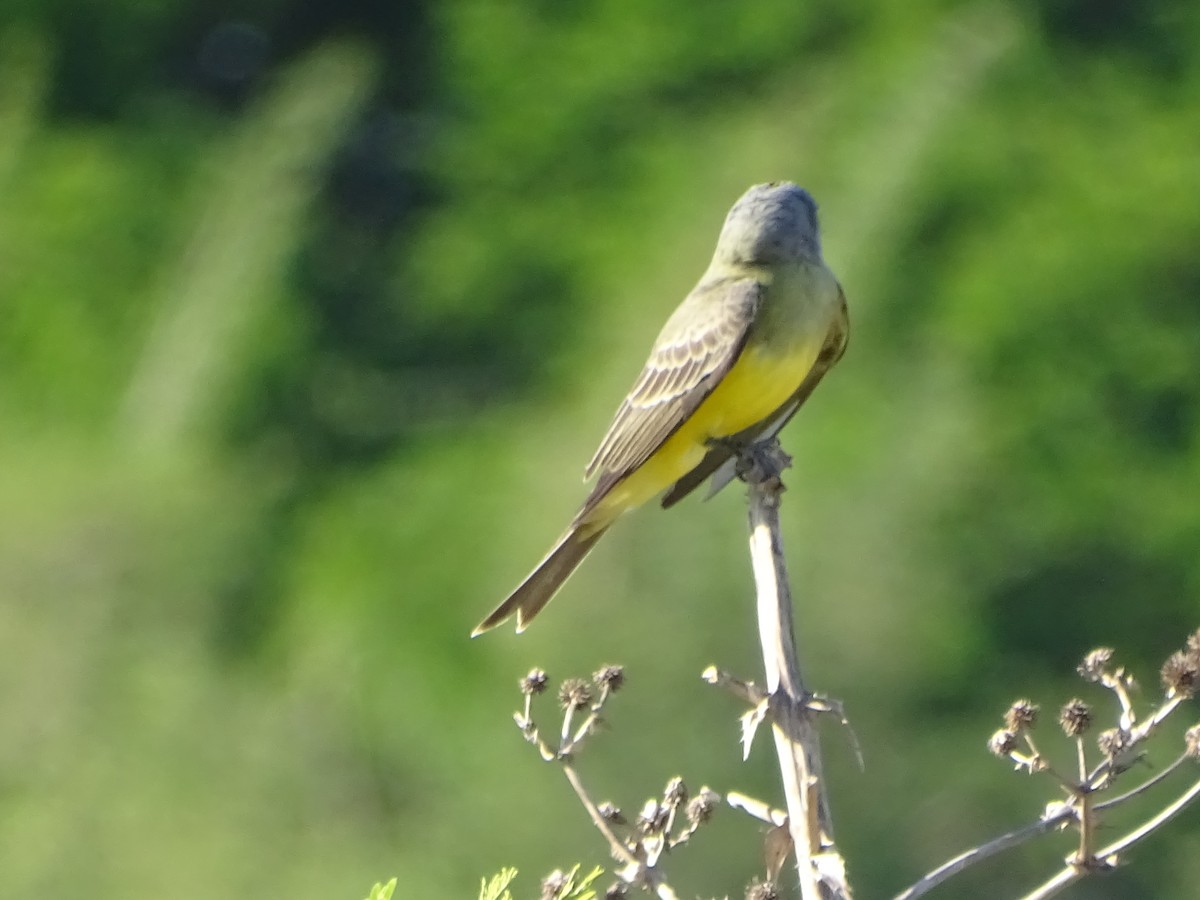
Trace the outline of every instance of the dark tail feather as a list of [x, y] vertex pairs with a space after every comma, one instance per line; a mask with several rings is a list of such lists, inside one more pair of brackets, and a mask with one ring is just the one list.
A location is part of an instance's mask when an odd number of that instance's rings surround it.
[[606, 529], [605, 527], [582, 538], [576, 529], [572, 528], [558, 542], [542, 561], [510, 595], [472, 631], [473, 638], [499, 625], [516, 613], [517, 619], [516, 632], [521, 633], [557, 592], [586, 556]]

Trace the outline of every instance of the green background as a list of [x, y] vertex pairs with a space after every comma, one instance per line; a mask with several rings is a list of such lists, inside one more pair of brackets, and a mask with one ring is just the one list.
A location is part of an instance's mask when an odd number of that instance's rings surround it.
[[[814, 686], [845, 701], [867, 761], [859, 772], [842, 729], [823, 729], [838, 835], [860, 897], [887, 896], [960, 849], [1033, 819], [1056, 792], [987, 755], [984, 744], [1009, 701], [1026, 693], [1052, 711], [1078, 692], [1112, 725], [1112, 701], [1072, 675], [1085, 650], [1111, 643], [1156, 699], [1158, 665], [1200, 620], [1200, 13], [1194, 3], [1046, 0], [1001, 4], [676, 0], [395, 2], [7, 0], [0, 8], [0, 897], [359, 898], [373, 881], [399, 875], [398, 898], [473, 897], [480, 877], [515, 864], [522, 897], [554, 866], [605, 861], [605, 850], [558, 772], [540, 763], [512, 725], [517, 676], [539, 664], [558, 679], [621, 661], [630, 679], [580, 766], [595, 793], [634, 811], [669, 778], [778, 798], [769, 742], [739, 762], [735, 703], [698, 680], [710, 663], [752, 678], [758, 671], [741, 489], [664, 513], [650, 506], [617, 527], [531, 632], [467, 640], [468, 629], [538, 560], [585, 494], [577, 478], [662, 321], [703, 270], [725, 210], [749, 183], [788, 178], [806, 185], [820, 201], [827, 259], [844, 284], [853, 318], [849, 352], [784, 435], [796, 460], [783, 510], [806, 667]], [[1075, 887], [1072, 897], [1191, 897], [1200, 878], [1200, 817], [1191, 810], [1114, 875]], [[758, 825], [728, 811], [668, 863], [681, 896], [737, 896], [759, 869]], [[1072, 845], [1059, 835], [967, 876], [940, 897], [1013, 896], [1050, 874]], [[1155, 766], [1174, 755], [1176, 733], [1150, 754]], [[1071, 759], [1047, 722], [1042, 742]]]

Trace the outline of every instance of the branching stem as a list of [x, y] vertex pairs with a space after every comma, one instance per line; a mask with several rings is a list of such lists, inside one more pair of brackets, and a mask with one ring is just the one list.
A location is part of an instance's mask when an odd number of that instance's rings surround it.
[[[1117, 863], [1122, 852], [1144, 839], [1179, 813], [1200, 795], [1200, 781], [1197, 781], [1176, 800], [1140, 826], [1121, 838], [1098, 851], [1092, 861], [1106, 867]], [[1026, 896], [1021, 900], [1045, 900], [1086, 875], [1097, 866], [1070, 864]]]
[[601, 814], [584, 787], [574, 767], [569, 763], [563, 760], [561, 767], [572, 788], [583, 805], [597, 828], [608, 841], [613, 857], [631, 866], [640, 867], [640, 862], [616, 836], [611, 829], [606, 819]]

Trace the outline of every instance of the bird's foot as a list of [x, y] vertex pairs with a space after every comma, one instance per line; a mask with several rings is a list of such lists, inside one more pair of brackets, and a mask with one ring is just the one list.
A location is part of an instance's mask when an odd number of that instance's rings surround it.
[[780, 477], [782, 472], [792, 465], [792, 458], [784, 452], [777, 438], [773, 437], [765, 441], [751, 443], [736, 449], [737, 459], [737, 474], [746, 483], [778, 491], [785, 490]]

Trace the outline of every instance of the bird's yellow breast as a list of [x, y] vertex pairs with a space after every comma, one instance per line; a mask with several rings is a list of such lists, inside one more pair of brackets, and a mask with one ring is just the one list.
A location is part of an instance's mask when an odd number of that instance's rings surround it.
[[733, 435], [768, 418], [788, 399], [812, 369], [824, 340], [823, 334], [782, 349], [760, 344], [747, 346], [735, 364], [679, 431], [689, 430], [689, 440], [703, 444], [712, 438]]
[[767, 419], [787, 401], [811, 370], [817, 359], [824, 335], [789, 346], [782, 350], [766, 345], [748, 346], [728, 373], [691, 416], [640, 466], [614, 487], [588, 516], [590, 526], [606, 526], [622, 513], [643, 503], [678, 480], [698, 465], [704, 457], [711, 439], [733, 435]]

